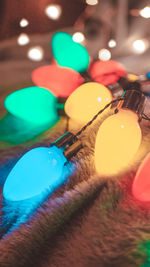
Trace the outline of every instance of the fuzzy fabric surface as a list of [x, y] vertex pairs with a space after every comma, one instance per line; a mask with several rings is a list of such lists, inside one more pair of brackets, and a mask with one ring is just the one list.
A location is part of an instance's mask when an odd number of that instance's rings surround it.
[[[150, 246], [150, 205], [143, 204], [133, 198], [131, 194], [131, 185], [138, 165], [144, 156], [150, 149], [150, 144], [149, 123], [144, 121], [141, 123], [143, 134], [143, 141], [139, 151], [136, 157], [125, 173], [113, 178], [104, 178], [96, 175], [93, 159], [95, 139], [98, 128], [102, 121], [98, 119], [81, 137], [84, 148], [73, 158], [73, 162], [76, 166], [76, 172], [69, 178], [68, 182], [59, 188], [42, 203], [40, 203], [38, 207], [27, 219], [25, 223], [21, 223], [18, 227], [13, 228], [19, 216], [18, 208], [6, 207], [2, 200], [2, 193], [1, 196], [1, 222], [3, 221], [4, 211], [10, 216], [10, 213], [14, 219], [7, 226], [7, 217], [5, 220], [5, 225], [1, 224], [0, 259], [0, 266], [4, 267], [35, 266], [43, 267], [54, 266], [96, 266], [94, 267], [117, 266], [123, 267], [130, 266], [148, 266], [150, 258], [149, 252]], [[8, 174], [20, 156], [33, 147], [46, 146], [66, 131], [66, 118], [62, 118], [56, 126], [39, 137], [20, 145], [5, 148], [1, 148], [0, 158], [1, 166], [0, 170], [1, 180], [1, 191], [4, 182]], [[69, 130], [77, 131], [77, 129], [71, 121], [69, 123]], [[24, 213], [26, 213], [27, 208], [25, 204]]]
[[[143, 120], [141, 123], [143, 137], [141, 146], [136, 156], [124, 173], [118, 174], [115, 178], [97, 176], [94, 165], [94, 149], [96, 134], [103, 119], [98, 119], [84, 132], [80, 138], [84, 147], [72, 160], [75, 171], [68, 179], [66, 183], [61, 186], [35, 207], [34, 206], [34, 201], [14, 204], [4, 202], [2, 194], [3, 185], [10, 171], [21, 156], [32, 148], [42, 146], [47, 146], [63, 134], [68, 130], [75, 133], [80, 129], [80, 126], [75, 124], [70, 119], [68, 125], [65, 117], [61, 117], [58, 123], [52, 128], [26, 142], [13, 144], [7, 141], [0, 141], [0, 267], [75, 267], [150, 267], [150, 204], [143, 203], [134, 199], [131, 193], [131, 187], [137, 168], [144, 157], [150, 150], [150, 123]], [[6, 86], [0, 89], [1, 119], [6, 112], [2, 104], [5, 97], [11, 92], [22, 87], [31, 83], [31, 81], [27, 84], [29, 74], [36, 64], [25, 63], [24, 67], [20, 68], [20, 63], [23, 67], [23, 63], [16, 60], [13, 63], [4, 62], [0, 65], [5, 74], [9, 67], [12, 71], [9, 80], [6, 76], [2, 79]], [[13, 73], [18, 73], [22, 74], [22, 80], [14, 87], [9, 85], [15, 83], [16, 77]], [[144, 112], [150, 116], [150, 101], [148, 101]], [[10, 135], [13, 134], [13, 128], [8, 124], [8, 129], [10, 126]], [[72, 168], [68, 163], [67, 168]], [[3, 47], [4, 53], [6, 48]]]

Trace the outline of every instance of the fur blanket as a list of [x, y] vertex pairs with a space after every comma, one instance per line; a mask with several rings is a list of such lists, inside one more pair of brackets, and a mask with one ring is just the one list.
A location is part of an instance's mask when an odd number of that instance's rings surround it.
[[[1, 226], [0, 257], [0, 267], [39, 266], [39, 267], [58, 266], [77, 266], [112, 267], [148, 266], [149, 259], [150, 235], [150, 208], [149, 204], [145, 205], [135, 200], [131, 194], [131, 187], [135, 172], [141, 160], [150, 149], [149, 142], [150, 138], [148, 122], [142, 122], [143, 140], [139, 153], [132, 164], [125, 173], [112, 179], [108, 178], [98, 177], [95, 172], [93, 161], [94, 146], [96, 134], [102, 120], [97, 120], [81, 137], [84, 148], [72, 159], [77, 168], [75, 173], [70, 177], [68, 182], [59, 188], [42, 203], [38, 207], [27, 219], [25, 223], [21, 223], [17, 228], [13, 228], [13, 219], [7, 227]], [[21, 155], [32, 147], [43, 146], [48, 144], [66, 131], [66, 118], [62, 118], [56, 126], [39, 137], [17, 146], [4, 148], [6, 149], [1, 148], [0, 158], [1, 166], [0, 170], [1, 182], [1, 191], [4, 182], [10, 170]], [[5, 211], [10, 215], [12, 213], [14, 218], [18, 217], [17, 210], [9, 209]], [[2, 201], [2, 194], [1, 196], [1, 222], [4, 215], [5, 205]], [[69, 125], [69, 130], [76, 132], [77, 128], [70, 120]]]

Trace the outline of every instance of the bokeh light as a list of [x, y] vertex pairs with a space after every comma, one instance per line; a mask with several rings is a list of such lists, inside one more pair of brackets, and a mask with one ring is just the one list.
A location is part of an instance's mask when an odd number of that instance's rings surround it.
[[144, 39], [143, 40], [141, 39], [137, 40], [135, 40], [132, 45], [134, 50], [134, 52], [139, 53], [140, 54], [145, 52], [148, 47], [148, 41]]
[[29, 36], [27, 34], [23, 33], [21, 33], [18, 38], [17, 41], [20, 46], [22, 46], [27, 45], [30, 41]]
[[27, 19], [23, 18], [22, 20], [21, 18], [19, 25], [20, 23], [20, 27], [27, 27], [29, 23]]
[[98, 58], [103, 61], [106, 61], [111, 59], [111, 52], [107, 49], [102, 49], [100, 50], [99, 50], [98, 54]]
[[98, 4], [98, 0], [86, 0], [86, 3], [89, 5], [94, 5]]
[[144, 8], [139, 11], [141, 12], [139, 12], [142, 17], [146, 18], [150, 18], [150, 7], [147, 6], [145, 7]]
[[116, 41], [114, 39], [110, 39], [112, 40], [109, 40], [108, 45], [108, 47], [112, 48], [116, 47]]
[[85, 38], [84, 34], [80, 32], [77, 32], [73, 34], [73, 41], [77, 42], [78, 43], [82, 43], [85, 39]]
[[35, 46], [37, 47], [33, 47], [28, 50], [27, 57], [32, 60], [35, 61], [41, 61], [43, 59], [44, 53], [43, 48], [39, 46]]
[[51, 19], [56, 20], [60, 17], [62, 10], [61, 12], [61, 7], [58, 5], [50, 5], [46, 7], [45, 12], [47, 16]]

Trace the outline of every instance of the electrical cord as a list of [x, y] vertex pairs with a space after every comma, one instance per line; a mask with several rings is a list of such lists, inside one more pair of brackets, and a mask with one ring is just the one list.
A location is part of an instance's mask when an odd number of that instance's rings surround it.
[[123, 97], [113, 100], [109, 103], [102, 109], [93, 117], [91, 121], [89, 121], [86, 125], [81, 128], [81, 130], [76, 133], [75, 138], [80, 135], [81, 135], [82, 132], [86, 130], [86, 128], [92, 124], [103, 111], [104, 113], [104, 110], [108, 108], [108, 107], [114, 103], [118, 102], [124, 99], [124, 97]]

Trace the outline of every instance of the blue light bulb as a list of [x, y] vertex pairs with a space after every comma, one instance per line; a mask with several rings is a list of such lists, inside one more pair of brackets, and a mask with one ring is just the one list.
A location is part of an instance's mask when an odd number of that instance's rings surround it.
[[68, 132], [52, 143], [50, 147], [41, 147], [35, 148], [26, 153], [16, 164], [9, 174], [5, 182], [3, 190], [3, 195], [4, 197], [2, 210], [3, 208], [2, 225], [3, 231], [8, 233], [13, 230], [18, 228], [20, 224], [24, 223], [28, 220], [29, 216], [32, 216], [41, 203], [57, 189], [61, 185], [68, 181], [68, 177], [75, 171], [75, 165], [68, 161], [83, 147], [79, 139], [72, 133]]
[[147, 78], [150, 79], [150, 72], [149, 70], [146, 74]]
[[67, 161], [67, 159], [63, 153], [64, 148], [59, 148], [54, 145], [50, 147], [41, 147], [35, 148], [26, 153], [16, 164], [8, 176], [4, 185], [3, 191], [3, 195], [6, 200], [11, 201], [19, 201], [35, 197], [39, 195], [48, 191], [48, 193], [52, 192], [60, 185], [65, 182], [65, 176], [63, 173], [63, 169], [64, 165]]

